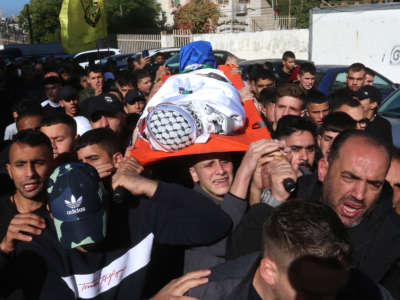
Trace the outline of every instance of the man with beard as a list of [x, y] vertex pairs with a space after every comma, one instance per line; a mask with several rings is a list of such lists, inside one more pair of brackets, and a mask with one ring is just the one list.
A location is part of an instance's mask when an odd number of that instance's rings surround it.
[[[34, 235], [40, 235], [45, 226], [45, 219], [48, 215], [45, 205], [46, 199], [45, 186], [52, 167], [53, 161], [52, 146], [50, 140], [42, 132], [31, 130], [25, 130], [19, 132], [15, 135], [9, 151], [9, 162], [7, 165], [7, 170], [16, 188], [15, 192], [7, 195], [0, 198], [0, 269], [2, 270], [0, 280], [2, 283], [0, 289], [0, 299], [25, 299], [19, 292], [16, 286], [17, 282], [8, 280], [12, 275], [15, 265], [19, 262], [13, 259], [17, 242], [22, 241], [31, 242]], [[3, 271], [6, 267], [8, 271]]]
[[277, 139], [285, 142], [287, 146], [291, 149], [291, 156], [290, 163], [299, 176], [300, 176], [306, 173], [310, 174], [313, 170], [316, 148], [316, 126], [311, 120], [296, 116], [289, 115], [281, 118], [278, 123], [274, 136]]
[[[347, 229], [353, 250], [353, 264], [376, 282], [385, 282], [391, 275], [386, 273], [400, 256], [400, 233], [397, 229], [400, 224], [400, 218], [392, 208], [392, 192], [384, 177], [388, 171], [391, 159], [391, 153], [389, 147], [371, 134], [358, 130], [350, 130], [342, 133], [335, 139], [326, 160], [321, 160], [318, 167], [318, 176], [322, 184], [322, 193], [314, 200], [323, 202], [331, 206]], [[263, 223], [271, 211], [271, 206], [262, 203], [251, 207], [249, 211], [244, 217], [233, 235], [230, 249], [232, 258], [261, 249], [259, 237], [261, 233]], [[297, 195], [303, 197], [308, 195]]]

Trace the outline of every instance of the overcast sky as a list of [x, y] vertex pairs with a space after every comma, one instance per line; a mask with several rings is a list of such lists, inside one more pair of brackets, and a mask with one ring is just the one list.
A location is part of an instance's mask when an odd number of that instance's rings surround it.
[[17, 15], [21, 11], [25, 4], [29, 2], [29, 0], [0, 0], [0, 9], [3, 13], [3, 16], [7, 17]]

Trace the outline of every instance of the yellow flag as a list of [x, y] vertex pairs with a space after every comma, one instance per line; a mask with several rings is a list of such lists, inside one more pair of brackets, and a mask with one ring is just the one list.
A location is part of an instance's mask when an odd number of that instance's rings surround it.
[[101, 39], [107, 36], [106, 18], [104, 8], [104, 0], [64, 0], [62, 6], [59, 17], [61, 26], [61, 39], [64, 50], [67, 53], [72, 53], [86, 50], [96, 48], [97, 44], [97, 40]]

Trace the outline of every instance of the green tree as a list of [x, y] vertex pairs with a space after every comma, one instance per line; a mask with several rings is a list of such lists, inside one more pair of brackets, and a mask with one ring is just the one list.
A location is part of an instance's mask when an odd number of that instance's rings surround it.
[[[58, 17], [62, 4], [62, 0], [30, 0], [29, 5], [29, 10], [32, 23], [32, 27], [33, 39], [35, 43], [42, 43], [55, 42], [60, 41], [60, 25]], [[26, 32], [29, 32], [28, 11], [28, 7], [27, 4], [20, 13], [20, 23]]]
[[175, 24], [178, 29], [190, 29], [194, 33], [203, 33], [214, 32], [219, 18], [221, 15], [218, 5], [209, 0], [191, 0], [191, 1], [178, 9], [175, 14]]
[[108, 28], [108, 33], [129, 33], [151, 29], [156, 30], [160, 28], [161, 13], [161, 9], [158, 3], [154, 0], [110, 0], [105, 2], [105, 8], [107, 16]]

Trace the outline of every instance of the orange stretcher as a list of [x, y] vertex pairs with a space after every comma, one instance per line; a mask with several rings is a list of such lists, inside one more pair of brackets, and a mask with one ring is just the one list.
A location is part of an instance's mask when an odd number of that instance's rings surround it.
[[[230, 152], [246, 152], [250, 144], [255, 141], [262, 139], [271, 139], [270, 134], [254, 105], [253, 100], [247, 100], [243, 103], [246, 114], [246, 125], [242, 131], [235, 135], [227, 136], [215, 134], [211, 134], [209, 140], [205, 143], [197, 143], [174, 152], [164, 152], [151, 149], [149, 143], [142, 138], [138, 138], [135, 143], [133, 148], [130, 153], [130, 157], [134, 157], [144, 166], [164, 159], [183, 156], [201, 154]], [[244, 86], [243, 82], [236, 76], [235, 81], [235, 87], [239, 86]], [[229, 68], [225, 68], [224, 73], [229, 72]]]

